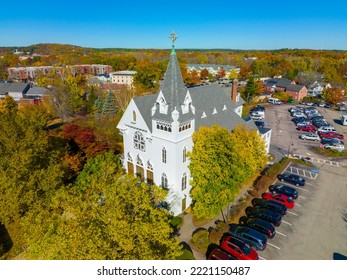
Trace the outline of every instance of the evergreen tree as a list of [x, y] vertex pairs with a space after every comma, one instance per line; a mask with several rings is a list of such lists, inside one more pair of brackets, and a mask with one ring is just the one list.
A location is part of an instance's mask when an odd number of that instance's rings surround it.
[[107, 116], [112, 116], [116, 114], [116, 100], [114, 95], [111, 90], [110, 90], [106, 96], [105, 101], [102, 108], [102, 115]]
[[101, 97], [100, 96], [95, 100], [94, 105], [94, 116], [96, 117], [100, 117], [102, 113], [103, 106], [103, 102]]

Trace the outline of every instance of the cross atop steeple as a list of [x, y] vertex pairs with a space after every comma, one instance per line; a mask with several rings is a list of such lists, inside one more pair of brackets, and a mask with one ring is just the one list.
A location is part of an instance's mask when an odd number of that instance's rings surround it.
[[175, 54], [175, 48], [174, 44], [175, 40], [179, 37], [175, 34], [174, 30], [169, 37], [172, 41], [172, 50], [171, 54]]

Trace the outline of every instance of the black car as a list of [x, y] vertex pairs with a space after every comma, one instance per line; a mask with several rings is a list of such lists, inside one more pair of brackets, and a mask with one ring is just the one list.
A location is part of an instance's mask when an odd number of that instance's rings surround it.
[[296, 199], [298, 196], [298, 191], [294, 188], [287, 185], [282, 184], [279, 184], [275, 185], [271, 185], [269, 188], [270, 192], [274, 193], [278, 193], [283, 194], [294, 199]]
[[275, 236], [276, 232], [274, 226], [270, 223], [266, 221], [259, 218], [251, 218], [244, 216], [242, 216], [239, 220], [239, 224], [245, 226], [252, 228], [264, 234], [269, 238], [273, 238]]
[[342, 139], [336, 138], [324, 138], [324, 136], [321, 142], [321, 144], [329, 144], [336, 143], [344, 145], [344, 141], [340, 140]]
[[261, 105], [257, 105], [253, 107], [250, 111], [250, 112], [259, 111], [265, 111], [265, 107]]
[[229, 227], [229, 231], [231, 235], [236, 237], [247, 243], [253, 247], [259, 250], [264, 250], [267, 244], [267, 239], [265, 235], [259, 232], [258, 231], [248, 227], [237, 225], [239, 224], [230, 224]]
[[262, 128], [266, 126], [268, 124], [266, 122], [262, 121], [254, 121], [255, 125], [259, 127], [263, 127]]
[[260, 218], [265, 220], [275, 225], [275, 226], [279, 226], [281, 224], [282, 218], [282, 217], [278, 212], [272, 211], [268, 209], [257, 206], [253, 207], [247, 207], [245, 211], [247, 216], [253, 218]]
[[286, 174], [280, 174], [278, 175], [278, 179], [281, 181], [285, 181], [289, 183], [293, 184], [297, 186], [304, 186], [305, 184], [305, 179], [298, 175], [294, 174], [290, 174], [284, 173]]
[[268, 209], [272, 211], [274, 211], [282, 215], [285, 215], [287, 210], [287, 207], [283, 204], [280, 203], [273, 200], [269, 200], [258, 198], [254, 198], [252, 201], [252, 205], [255, 206], [257, 206]]
[[296, 124], [300, 122], [301, 122], [309, 120], [305, 117], [296, 117], [291, 120]]

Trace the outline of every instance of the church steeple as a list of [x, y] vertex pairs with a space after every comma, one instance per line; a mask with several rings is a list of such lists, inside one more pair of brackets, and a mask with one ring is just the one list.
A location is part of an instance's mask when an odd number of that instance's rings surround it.
[[178, 37], [175, 33], [174, 30], [170, 35], [169, 37], [172, 41], [172, 48], [171, 55], [176, 55], [174, 43], [175, 41]]

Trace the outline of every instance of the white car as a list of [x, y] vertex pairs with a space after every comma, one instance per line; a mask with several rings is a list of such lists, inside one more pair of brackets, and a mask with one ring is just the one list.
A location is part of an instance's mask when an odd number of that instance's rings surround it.
[[322, 126], [318, 128], [318, 132], [336, 132], [335, 128], [332, 126]]
[[264, 115], [256, 114], [257, 115], [252, 115], [250, 116], [252, 120], [260, 120], [264, 119]]
[[330, 144], [326, 144], [325, 143], [324, 148], [327, 149], [342, 150], [340, 151], [344, 150], [344, 146], [343, 144], [335, 143], [328, 143]]
[[312, 133], [307, 133], [309, 134], [303, 134], [299, 136], [300, 139], [307, 140], [316, 141], [320, 141], [320, 137], [316, 134]]

